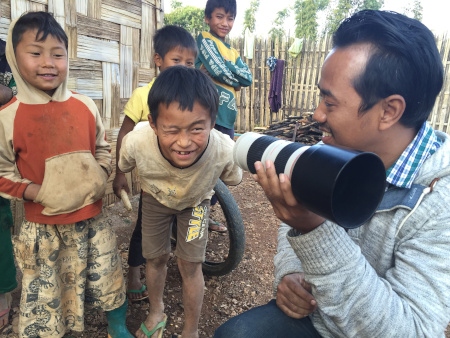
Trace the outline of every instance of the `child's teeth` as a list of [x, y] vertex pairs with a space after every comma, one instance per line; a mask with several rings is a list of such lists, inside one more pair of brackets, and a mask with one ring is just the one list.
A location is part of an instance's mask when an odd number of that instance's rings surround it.
[[331, 133], [327, 132], [323, 132], [323, 137], [327, 137], [331, 136]]

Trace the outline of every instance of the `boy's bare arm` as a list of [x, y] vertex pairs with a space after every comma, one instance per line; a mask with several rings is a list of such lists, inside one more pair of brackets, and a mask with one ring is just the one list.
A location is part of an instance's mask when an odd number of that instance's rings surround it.
[[41, 186], [41, 185], [30, 183], [25, 190], [23, 194], [23, 199], [29, 201], [34, 201], [40, 190]]
[[121, 127], [118, 134], [116, 146], [116, 174], [113, 183], [113, 190], [116, 196], [119, 197], [121, 196], [120, 193], [122, 189], [129, 193], [130, 191], [126, 177], [124, 173], [120, 170], [118, 166], [120, 155], [120, 151], [122, 144], [122, 140], [124, 136], [134, 129], [136, 123], [132, 119], [127, 116], [125, 116]]

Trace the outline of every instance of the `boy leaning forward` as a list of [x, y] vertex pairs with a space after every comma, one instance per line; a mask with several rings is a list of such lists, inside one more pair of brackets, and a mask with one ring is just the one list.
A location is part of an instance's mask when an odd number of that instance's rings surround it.
[[219, 177], [227, 184], [239, 184], [242, 178], [242, 171], [234, 163], [232, 154], [234, 143], [229, 137], [213, 129], [218, 105], [218, 94], [212, 80], [200, 70], [176, 65], [163, 71], [156, 79], [149, 94], [150, 122], [146, 127], [132, 131], [124, 137], [120, 153], [119, 166], [121, 171], [128, 172], [136, 167], [139, 172], [143, 192], [142, 197], [142, 237], [143, 255], [146, 259], [146, 279], [150, 305], [149, 315], [135, 335], [139, 338], [151, 337], [156, 331], [161, 338], [167, 317], [164, 313], [163, 294], [167, 269], [166, 265], [171, 251], [170, 235], [172, 218], [177, 217], [177, 244], [175, 253], [182, 280], [182, 286], [185, 321], [182, 333], [182, 338], [198, 338], [198, 324], [203, 300], [204, 282], [201, 266], [204, 260], [208, 233], [209, 206], [214, 187]]

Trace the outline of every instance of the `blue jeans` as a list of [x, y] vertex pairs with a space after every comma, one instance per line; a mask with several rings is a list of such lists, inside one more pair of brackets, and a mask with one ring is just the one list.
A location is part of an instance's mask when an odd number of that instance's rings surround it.
[[275, 299], [265, 305], [254, 308], [230, 319], [215, 330], [214, 338], [266, 338], [320, 338], [319, 334], [314, 327], [310, 318], [295, 319], [288, 316], [277, 307]]

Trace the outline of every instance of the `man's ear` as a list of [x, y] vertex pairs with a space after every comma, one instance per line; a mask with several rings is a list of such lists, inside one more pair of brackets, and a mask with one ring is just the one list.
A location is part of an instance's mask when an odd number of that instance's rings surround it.
[[387, 130], [398, 122], [402, 117], [406, 107], [406, 103], [402, 95], [395, 94], [387, 97], [383, 99], [382, 106], [382, 115], [380, 121], [380, 130]]

